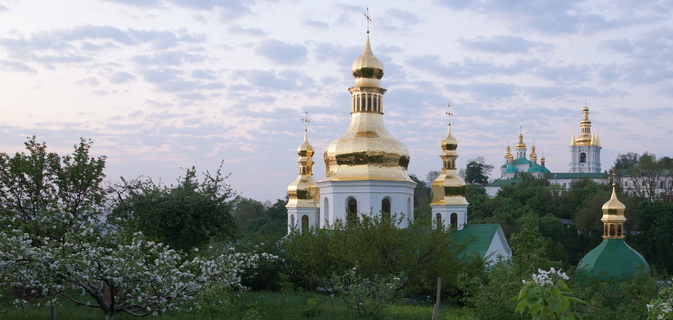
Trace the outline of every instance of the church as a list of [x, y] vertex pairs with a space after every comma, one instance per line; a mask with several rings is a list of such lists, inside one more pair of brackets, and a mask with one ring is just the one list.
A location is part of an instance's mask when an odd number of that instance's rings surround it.
[[[339, 221], [348, 221], [362, 215], [403, 216], [397, 227], [406, 228], [414, 218], [414, 190], [416, 183], [409, 177], [408, 168], [410, 157], [409, 151], [401, 141], [390, 135], [384, 124], [384, 109], [383, 96], [386, 91], [380, 84], [385, 71], [382, 63], [372, 52], [368, 31], [363, 53], [353, 62], [351, 70], [355, 81], [353, 86], [348, 89], [351, 95], [350, 123], [344, 134], [332, 141], [324, 152], [325, 176], [316, 182], [312, 171], [314, 150], [309, 141], [306, 126], [304, 130], [304, 140], [297, 150], [298, 155], [299, 175], [288, 187], [288, 233], [296, 230], [302, 232], [315, 228], [327, 228]], [[469, 241], [467, 254], [478, 252], [480, 257], [494, 263], [497, 256], [509, 260], [511, 251], [501, 227], [497, 224], [467, 224], [467, 201], [465, 197], [466, 188], [465, 181], [456, 173], [456, 165], [458, 141], [452, 135], [449, 120], [447, 134], [441, 142], [442, 172], [432, 183], [433, 198], [431, 203], [433, 227], [442, 226], [450, 229], [458, 240], [467, 241], [476, 237], [477, 241]]]
[[580, 133], [576, 138], [573, 132], [570, 144], [570, 153], [569, 172], [551, 172], [545, 165], [545, 156], [541, 157], [539, 165], [535, 145], [531, 146], [530, 160], [526, 157], [527, 147], [522, 133], [520, 131], [515, 149], [516, 158], [512, 155], [510, 146], [506, 146], [506, 152], [504, 156], [505, 162], [500, 168], [501, 174], [500, 178], [486, 186], [486, 192], [491, 197], [495, 197], [500, 189], [505, 185], [515, 185], [521, 181], [521, 173], [527, 173], [537, 178], [546, 178], [551, 183], [556, 184], [564, 189], [569, 188], [571, 181], [586, 178], [598, 183], [608, 183], [607, 173], [601, 171], [600, 153], [602, 148], [599, 137], [592, 132], [591, 123], [589, 119], [589, 108], [585, 105], [582, 111], [583, 116], [580, 122]]

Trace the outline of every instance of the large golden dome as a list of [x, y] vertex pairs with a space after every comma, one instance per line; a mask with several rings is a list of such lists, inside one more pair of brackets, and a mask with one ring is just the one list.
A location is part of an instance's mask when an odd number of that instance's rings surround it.
[[352, 72], [355, 79], [355, 85], [349, 89], [352, 95], [351, 120], [348, 128], [344, 134], [330, 143], [324, 153], [324, 159], [326, 166], [326, 174], [324, 180], [340, 181], [357, 180], [372, 180], [411, 181], [407, 171], [410, 158], [408, 150], [404, 144], [390, 135], [384, 126], [383, 117], [383, 106], [382, 95], [387, 91], [380, 86], [380, 80], [384, 72], [383, 63], [373, 55], [368, 37], [363, 53], [355, 61], [352, 66]]

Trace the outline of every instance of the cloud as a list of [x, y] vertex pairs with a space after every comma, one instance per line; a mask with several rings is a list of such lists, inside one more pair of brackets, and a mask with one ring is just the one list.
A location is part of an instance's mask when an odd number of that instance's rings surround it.
[[317, 29], [329, 29], [329, 24], [325, 22], [321, 21], [312, 20], [308, 19], [304, 19], [306, 20], [302, 20], [301, 24], [304, 26]]
[[462, 0], [438, 0], [439, 4], [455, 10], [485, 14], [488, 18], [497, 20], [504, 23], [516, 31], [535, 30], [542, 33], [552, 34], [594, 33], [599, 31], [625, 27], [632, 25], [640, 25], [668, 19], [671, 5], [667, 3], [664, 8], [653, 0], [652, 4], [638, 5], [634, 2], [622, 1], [597, 5], [587, 0], [545, 1], [523, 1], [489, 0], [478, 1]]
[[118, 3], [126, 5], [141, 7], [160, 7], [161, 5], [161, 1], [159, 0], [106, 0], [106, 1]]
[[535, 75], [541, 78], [558, 83], [576, 83], [588, 80], [591, 69], [588, 65], [582, 65], [573, 64], [559, 67], [553, 66], [540, 66], [536, 68]]
[[498, 35], [499, 36], [494, 36], [489, 39], [479, 36], [474, 39], [469, 39], [461, 38], [456, 41], [465, 49], [504, 54], [513, 53], [547, 52], [553, 50], [554, 46], [549, 44], [525, 40], [523, 37], [518, 36]]
[[475, 82], [467, 85], [459, 84], [450, 84], [446, 85], [446, 90], [457, 92], [466, 92], [476, 101], [492, 101], [509, 100], [518, 95], [519, 88], [517, 85], [509, 83], [483, 83]]
[[387, 32], [404, 31], [408, 30], [408, 27], [417, 24], [421, 21], [417, 15], [409, 11], [392, 8], [393, 9], [386, 10], [383, 15], [377, 15], [373, 18], [376, 20], [376, 30], [383, 30]]
[[258, 28], [243, 28], [240, 26], [234, 26], [227, 28], [227, 32], [233, 34], [243, 34], [251, 36], [262, 37], [266, 36], [268, 33]]
[[536, 59], [524, 60], [518, 60], [508, 65], [498, 65], [493, 63], [476, 60], [469, 58], [463, 59], [462, 63], [453, 62], [447, 63], [443, 63], [440, 57], [435, 55], [424, 55], [422, 56], [414, 57], [405, 61], [410, 66], [422, 70], [428, 71], [439, 76], [450, 78], [468, 79], [479, 76], [499, 74], [506, 75], [514, 75], [530, 71], [540, 65], [540, 61]]
[[205, 57], [202, 55], [194, 54], [190, 54], [183, 51], [164, 51], [162, 52], [158, 52], [151, 56], [145, 55], [141, 55], [135, 56], [131, 59], [136, 63], [143, 66], [176, 66], [181, 65], [185, 63], [196, 63], [204, 61]]
[[34, 73], [38, 71], [24, 63], [12, 61], [2, 60], [0, 60], [0, 68], [1, 70], [10, 71], [14, 71], [29, 72]]
[[621, 39], [613, 39], [601, 40], [598, 45], [597, 51], [610, 51], [618, 53], [630, 53], [634, 51], [634, 47], [631, 41], [622, 37]]
[[191, 72], [191, 76], [196, 79], [207, 80], [217, 80], [218, 77], [214, 71], [207, 69], [196, 69], [198, 70], [194, 70]]
[[267, 88], [279, 90], [294, 90], [301, 89], [305, 90], [315, 86], [315, 81], [301, 72], [290, 70], [281, 71], [277, 74], [271, 71], [255, 70], [248, 70], [246, 71], [237, 71], [232, 74], [232, 79], [237, 79], [242, 78], [246, 80], [250, 86], [248, 89], [257, 88]]
[[180, 70], [168, 68], [161, 68], [157, 69], [150, 69], [142, 70], [143, 79], [146, 81], [155, 85], [157, 90], [161, 92], [180, 93], [187, 99], [195, 98], [200, 100], [202, 96], [194, 95], [191, 96], [186, 93], [199, 93], [193, 91], [208, 90], [216, 90], [224, 88], [224, 84], [217, 82], [207, 82], [195, 80], [189, 80], [184, 78], [184, 72]]
[[8, 11], [8, 8], [0, 4], [0, 12], [4, 11]]
[[263, 56], [276, 63], [284, 65], [296, 65], [305, 63], [308, 51], [305, 46], [298, 44], [295, 45], [286, 43], [275, 39], [269, 39], [264, 41], [254, 49], [254, 53]]
[[132, 80], [136, 78], [137, 77], [127, 72], [115, 72], [107, 79], [113, 84], [121, 84]]

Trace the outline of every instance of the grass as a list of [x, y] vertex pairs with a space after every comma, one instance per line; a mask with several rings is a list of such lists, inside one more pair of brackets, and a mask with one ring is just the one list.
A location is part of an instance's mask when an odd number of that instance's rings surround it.
[[[254, 320], [263, 319], [267, 320], [326, 319], [342, 320], [351, 319], [361, 319], [355, 311], [347, 309], [344, 303], [323, 294], [311, 293], [297, 293], [293, 294], [264, 292], [246, 292], [231, 294], [232, 301], [231, 305], [215, 313], [215, 317], [210, 318], [191, 312], [174, 312], [163, 315], [161, 319], [171, 320], [186, 319], [202, 320], [211, 319], [244, 320]], [[397, 304], [389, 306], [379, 315], [378, 319], [395, 320], [431, 320], [433, 309], [432, 304]], [[57, 319], [78, 320], [94, 320], [104, 319], [104, 314], [98, 309], [78, 306], [68, 301], [62, 301], [62, 305], [57, 306]], [[50, 319], [49, 307], [31, 307], [27, 310], [10, 310], [0, 317], [4, 319], [17, 320], [46, 320]], [[469, 320], [474, 319], [467, 310], [453, 308], [445, 304], [440, 310], [441, 320]], [[137, 319], [127, 314], [120, 314], [114, 319], [118, 320]], [[146, 319], [159, 317], [146, 317]], [[212, 307], [217, 310], [217, 305]]]

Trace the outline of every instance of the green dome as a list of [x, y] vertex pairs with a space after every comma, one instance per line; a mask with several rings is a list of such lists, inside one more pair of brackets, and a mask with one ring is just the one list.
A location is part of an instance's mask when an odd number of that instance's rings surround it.
[[517, 165], [520, 164], [527, 164], [529, 165], [533, 163], [527, 159], [523, 158], [518, 158], [513, 161], [513, 164]]
[[510, 163], [507, 167], [504, 172], [507, 173], [514, 173], [518, 172], [518, 171], [514, 165]]
[[535, 163], [532, 163], [528, 170], [528, 172], [533, 173], [539, 173], [543, 172], [542, 168], [539, 164]]
[[623, 280], [625, 277], [634, 275], [640, 271], [644, 270], [651, 274], [649, 265], [642, 255], [633, 249], [622, 239], [605, 239], [602, 243], [584, 256], [577, 266], [576, 273], [579, 275], [591, 276], [596, 275], [604, 279], [613, 277], [617, 280]]

